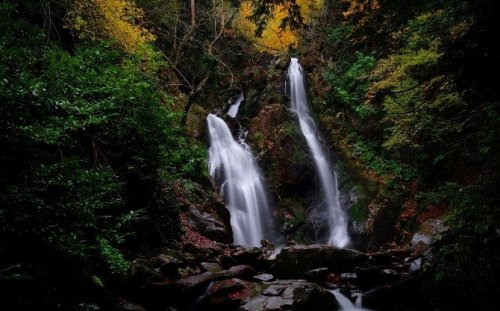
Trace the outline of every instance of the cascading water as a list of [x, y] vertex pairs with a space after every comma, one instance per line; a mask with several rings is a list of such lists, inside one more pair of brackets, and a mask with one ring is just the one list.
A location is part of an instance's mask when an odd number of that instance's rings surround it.
[[297, 114], [301, 130], [306, 140], [314, 161], [320, 180], [321, 185], [328, 214], [328, 222], [330, 233], [329, 232], [328, 244], [344, 247], [349, 243], [349, 236], [347, 230], [347, 219], [340, 205], [337, 176], [330, 166], [326, 155], [326, 151], [322, 146], [319, 139], [319, 133], [309, 111], [302, 69], [297, 58], [292, 58], [288, 71], [288, 76], [290, 84], [290, 93], [292, 110]]
[[249, 148], [242, 139], [239, 144], [234, 139], [226, 123], [220, 118], [210, 113], [207, 118], [210, 142], [209, 155], [209, 173], [220, 185], [220, 193], [224, 200], [225, 204], [231, 215], [231, 223], [235, 245], [259, 246], [262, 239], [273, 240], [272, 212], [266, 194], [266, 186]]
[[361, 301], [360, 299], [356, 299], [356, 304], [354, 304], [345, 296], [338, 290], [331, 290], [330, 292], [334, 295], [339, 305], [340, 309], [339, 311], [371, 311], [368, 309], [362, 308], [361, 305]]
[[231, 105], [226, 114], [233, 118], [235, 118], [238, 112], [240, 106], [244, 99], [244, 95], [242, 90], [239, 95], [235, 101]]

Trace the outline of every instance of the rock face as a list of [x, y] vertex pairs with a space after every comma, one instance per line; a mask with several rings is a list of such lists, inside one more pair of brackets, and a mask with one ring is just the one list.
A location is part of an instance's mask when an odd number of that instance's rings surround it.
[[443, 220], [437, 219], [428, 219], [419, 226], [418, 230], [414, 234], [411, 241], [412, 245], [412, 248], [416, 254], [421, 254], [425, 252], [433, 242], [435, 242], [441, 239], [443, 235], [448, 229], [444, 224]]
[[366, 265], [368, 260], [368, 256], [362, 253], [352, 250], [346, 249], [341, 249], [333, 246], [319, 245], [294, 245], [282, 249], [281, 253], [277, 255], [275, 262], [271, 266], [270, 270], [276, 277], [290, 279], [304, 277], [309, 271], [320, 268], [327, 268], [332, 272], [337, 272], [354, 271], [356, 267]]

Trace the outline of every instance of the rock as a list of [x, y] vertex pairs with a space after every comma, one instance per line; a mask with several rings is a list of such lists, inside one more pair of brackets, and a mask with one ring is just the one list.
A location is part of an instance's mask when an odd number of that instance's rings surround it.
[[175, 258], [164, 254], [159, 255], [151, 258], [150, 261], [156, 269], [157, 268], [162, 274], [162, 275], [171, 279], [175, 279], [178, 277], [179, 273], [179, 266], [181, 262]]
[[333, 272], [353, 271], [358, 266], [366, 265], [368, 260], [368, 256], [357, 251], [338, 248], [334, 246], [320, 245], [310, 245], [306, 246], [300, 245], [293, 245], [295, 246], [284, 247], [281, 252], [276, 257], [270, 268], [271, 273], [279, 278], [304, 278], [307, 272], [314, 269], [326, 267]]
[[204, 272], [204, 273], [187, 277], [188, 278], [180, 279], [178, 283], [186, 289], [184, 290], [191, 291], [195, 291], [201, 288], [203, 288], [207, 286], [210, 282], [220, 279], [222, 277], [220, 273], [208, 272]]
[[306, 279], [312, 281], [320, 281], [324, 280], [329, 273], [329, 269], [324, 267], [323, 268], [319, 268], [311, 270], [306, 273]]
[[380, 265], [390, 265], [395, 262], [398, 262], [399, 259], [389, 252], [382, 252], [378, 253], [370, 254], [370, 262], [377, 266]]
[[367, 289], [378, 285], [382, 285], [388, 283], [394, 282], [400, 279], [400, 274], [394, 270], [390, 269], [381, 270], [373, 266], [368, 267], [358, 268], [356, 270], [357, 277], [356, 284], [361, 288]]
[[223, 270], [218, 272], [208, 271], [201, 274], [193, 275], [182, 279], [178, 281], [178, 284], [182, 286], [186, 292], [196, 292], [201, 290], [205, 288], [209, 283], [214, 281], [232, 278], [239, 278], [250, 279], [258, 273], [251, 266], [245, 265], [237, 265], [239, 266], [234, 266], [227, 270]]
[[391, 285], [381, 286], [374, 289], [363, 294], [363, 307], [379, 310], [421, 310], [421, 282], [416, 276], [411, 275]]
[[266, 262], [264, 258], [263, 250], [258, 247], [251, 247], [247, 248], [243, 247], [238, 247], [233, 253], [222, 257], [221, 260], [222, 265], [225, 269], [231, 266], [243, 264], [258, 268], [259, 269], [264, 269], [266, 265]]
[[267, 282], [272, 281], [274, 280], [274, 276], [271, 274], [261, 274], [253, 277], [254, 280], [261, 282]]
[[121, 302], [117, 303], [116, 308], [117, 311], [146, 311], [146, 309], [141, 306], [125, 301], [119, 301]]
[[232, 277], [236, 277], [246, 279], [250, 279], [257, 274], [257, 271], [252, 267], [248, 265], [237, 265], [239, 266], [234, 266], [229, 269], [228, 271], [234, 274]]
[[315, 284], [302, 280], [279, 280], [265, 284], [266, 286], [263, 290], [252, 295], [248, 301], [237, 310], [242, 311], [267, 311], [294, 310], [298, 311], [307, 310], [335, 310], [337, 303], [334, 297], [331, 293]]
[[411, 241], [413, 253], [420, 255], [426, 252], [429, 248], [431, 244], [441, 239], [443, 235], [449, 228], [445, 225], [443, 220], [437, 219], [428, 219], [420, 225], [418, 229], [414, 234]]
[[198, 206], [194, 205], [190, 205], [187, 213], [188, 219], [192, 227], [203, 235], [213, 240], [225, 243], [231, 243], [231, 238], [229, 229], [223, 221], [219, 219], [215, 214], [206, 212], [202, 210]]
[[132, 282], [133, 286], [137, 288], [141, 288], [146, 285], [152, 283], [161, 282], [165, 279], [161, 274], [154, 270], [153, 266], [147, 261], [141, 259], [137, 259], [132, 262], [131, 266], [130, 281]]
[[200, 264], [203, 269], [208, 272], [218, 272], [222, 271], [222, 270], [221, 266], [217, 263], [207, 262], [203, 262]]
[[252, 283], [235, 278], [215, 282], [207, 292], [203, 308], [201, 309], [216, 310], [236, 310], [241, 305], [249, 301]]

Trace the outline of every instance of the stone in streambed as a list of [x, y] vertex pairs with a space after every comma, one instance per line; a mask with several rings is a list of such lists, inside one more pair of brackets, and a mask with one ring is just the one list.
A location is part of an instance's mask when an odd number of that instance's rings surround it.
[[146, 311], [146, 309], [141, 306], [125, 301], [120, 301], [116, 306], [116, 310], [119, 311]]
[[372, 266], [368, 267], [361, 267], [356, 269], [357, 278], [355, 283], [361, 288], [367, 289], [375, 286], [398, 281], [402, 276], [397, 272], [395, 270], [389, 269], [380, 270], [379, 268]]
[[311, 270], [306, 273], [306, 279], [312, 281], [323, 281], [329, 273], [329, 269], [325, 267], [321, 268], [319, 268]]
[[241, 305], [249, 301], [251, 290], [256, 284], [236, 278], [232, 278], [230, 279], [222, 280], [216, 282], [208, 289], [204, 303], [204, 309], [211, 310], [236, 310]]
[[199, 265], [207, 272], [218, 272], [222, 271], [222, 270], [221, 266], [217, 263], [207, 262], [203, 262]]
[[294, 278], [304, 278], [309, 270], [325, 267], [334, 272], [354, 271], [355, 267], [367, 265], [368, 260], [368, 256], [357, 251], [338, 248], [334, 246], [322, 245], [293, 245], [295, 246], [284, 247], [273, 262], [269, 270], [279, 278], [293, 279]]
[[274, 280], [274, 276], [271, 274], [261, 274], [253, 277], [254, 280], [261, 282], [269, 282]]
[[251, 296], [249, 301], [240, 307], [238, 311], [269, 311], [294, 310], [298, 311], [321, 310], [335, 310], [337, 303], [334, 297], [331, 293], [315, 284], [302, 280], [279, 280], [265, 284], [266, 287], [260, 292], [255, 293], [256, 295]]
[[378, 287], [363, 294], [363, 307], [379, 310], [421, 310], [421, 281], [416, 275], [411, 275], [393, 284]]

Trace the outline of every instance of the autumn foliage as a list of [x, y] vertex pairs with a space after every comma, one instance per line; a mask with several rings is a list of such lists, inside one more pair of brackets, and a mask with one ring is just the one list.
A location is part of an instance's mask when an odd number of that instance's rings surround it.
[[155, 39], [155, 37], [144, 25], [144, 13], [142, 9], [136, 6], [134, 2], [129, 0], [76, 0], [73, 6], [73, 10], [70, 13], [70, 23], [73, 29], [76, 30], [80, 37], [95, 40], [112, 40], [125, 51], [130, 52], [134, 52], [142, 45]]
[[[299, 37], [296, 31], [292, 30], [287, 26], [284, 30], [280, 27], [283, 19], [287, 18], [288, 13], [285, 7], [281, 5], [274, 8], [272, 16], [267, 22], [267, 26], [260, 37], [255, 36], [256, 25], [249, 19], [253, 11], [253, 9], [251, 1], [246, 0], [241, 3], [239, 13], [239, 17], [236, 22], [236, 27], [240, 33], [252, 41], [259, 51], [272, 53], [287, 50], [291, 47], [296, 47], [299, 41]], [[300, 12], [306, 24], [312, 20], [323, 8], [323, 0], [297, 0], [297, 3], [300, 7]]]

